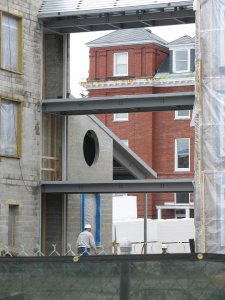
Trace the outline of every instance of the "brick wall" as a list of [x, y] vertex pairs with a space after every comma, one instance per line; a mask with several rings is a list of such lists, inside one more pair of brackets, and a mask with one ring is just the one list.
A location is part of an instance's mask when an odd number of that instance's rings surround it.
[[98, 80], [96, 79], [104, 80], [108, 78], [112, 78], [113, 74], [113, 54], [116, 52], [122, 52], [127, 51], [129, 56], [128, 63], [129, 77], [150, 77], [154, 76], [155, 72], [158, 68], [161, 63], [166, 57], [168, 53], [168, 50], [152, 44], [147, 45], [121, 46], [120, 47], [92, 48], [90, 50], [90, 63], [89, 80]]
[[[129, 141], [129, 147], [158, 173], [158, 178], [182, 178], [193, 177], [194, 173], [194, 129], [190, 127], [190, 120], [174, 120], [175, 116], [175, 112], [148, 112], [144, 113], [129, 113], [129, 122], [115, 122], [113, 119], [113, 114], [101, 115], [97, 117], [112, 130], [118, 137]], [[129, 55], [129, 77], [137, 78], [138, 77], [150, 77], [154, 75], [155, 71], [166, 57], [168, 52], [158, 46], [150, 45], [126, 46], [104, 48], [99, 49], [97, 48], [90, 49], [90, 75], [89, 80], [94, 80], [99, 79], [105, 81], [119, 79], [116, 77], [112, 78], [113, 70], [113, 53], [121, 51], [128, 51]], [[194, 86], [181, 86], [159, 87], [145, 86], [147, 87], [128, 87], [100, 89], [94, 89], [89, 91], [89, 95], [93, 97], [98, 96], [128, 95], [133, 94], [150, 94], [163, 93], [186, 92], [194, 90]], [[190, 163], [191, 167], [190, 172], [175, 172], [175, 162], [174, 155], [176, 138], [190, 138], [191, 150], [190, 148], [191, 158]], [[170, 201], [174, 201], [174, 194], [148, 194], [148, 216], [156, 218], [156, 210], [155, 206]], [[137, 206], [138, 212], [138, 217], [143, 217], [144, 211], [144, 196], [139, 194]], [[167, 210], [163, 216], [172, 217], [174, 213]], [[126, 79], [126, 77], [121, 78]]]

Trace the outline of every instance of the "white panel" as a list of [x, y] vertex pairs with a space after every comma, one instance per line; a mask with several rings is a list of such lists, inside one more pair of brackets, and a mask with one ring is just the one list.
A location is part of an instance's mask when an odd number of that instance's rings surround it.
[[137, 201], [136, 196], [114, 196], [113, 199], [113, 220], [117, 220], [130, 219], [137, 218]]
[[[148, 244], [147, 249], [147, 253], [161, 253], [161, 243], [167, 243], [169, 253], [190, 253], [189, 239], [194, 239], [195, 235], [194, 219], [180, 219], [158, 220], [154, 220], [148, 219], [147, 224], [147, 238]], [[115, 232], [116, 234], [116, 242], [119, 243], [126, 237], [132, 244], [132, 254], [140, 254], [143, 252], [144, 230], [144, 219], [128, 219], [123, 221], [113, 221], [113, 242], [115, 239]]]

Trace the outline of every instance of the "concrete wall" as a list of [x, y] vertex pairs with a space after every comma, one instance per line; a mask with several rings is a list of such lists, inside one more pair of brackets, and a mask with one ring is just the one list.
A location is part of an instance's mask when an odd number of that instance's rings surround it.
[[62, 98], [63, 94], [63, 39], [63, 35], [49, 34], [44, 36], [44, 50], [45, 48], [44, 58], [45, 70], [44, 75], [44, 87], [45, 93], [44, 98], [49, 99]]
[[41, 153], [40, 128], [41, 115], [37, 106], [41, 99], [41, 78], [42, 44], [41, 33], [37, 18], [37, 13], [42, 1], [40, 0], [31, 1], [9, 0], [0, 0], [0, 10], [22, 17], [23, 23], [23, 71], [21, 75], [0, 69], [0, 97], [18, 100], [22, 101], [22, 153], [20, 159], [5, 157], [0, 157], [0, 247], [8, 244], [8, 225], [9, 205], [18, 205], [16, 219], [16, 235], [15, 240], [16, 246], [13, 251], [17, 252], [21, 251], [20, 246], [22, 244], [28, 249], [33, 249], [38, 242], [38, 230], [40, 194], [40, 190], [38, 186], [40, 178], [40, 157]]
[[[68, 149], [68, 180], [75, 180], [79, 181], [86, 180], [112, 180], [113, 154], [113, 144], [111, 138], [96, 125], [92, 121], [88, 116], [75, 116], [73, 117], [69, 117], [69, 134], [68, 138], [69, 142]], [[102, 194], [101, 197], [102, 200], [101, 205], [101, 240], [107, 252], [111, 251], [112, 207], [112, 198], [110, 194]], [[80, 206], [80, 195], [70, 195], [68, 201], [68, 234], [67, 238], [68, 242], [73, 242], [74, 244], [81, 229]], [[99, 155], [95, 162], [90, 167], [85, 161], [83, 151], [83, 140], [88, 130], [93, 130], [97, 136], [99, 145]]]
[[62, 244], [63, 238], [63, 204], [62, 197], [63, 196], [59, 195], [48, 194], [47, 196], [46, 194], [46, 198], [45, 209], [43, 206], [43, 209], [46, 213], [46, 217], [43, 226], [45, 241], [44, 240], [42, 251], [44, 251], [47, 255], [51, 254], [51, 253], [54, 249], [52, 245], [56, 245], [56, 249], [61, 255], [63, 251], [63, 242]]

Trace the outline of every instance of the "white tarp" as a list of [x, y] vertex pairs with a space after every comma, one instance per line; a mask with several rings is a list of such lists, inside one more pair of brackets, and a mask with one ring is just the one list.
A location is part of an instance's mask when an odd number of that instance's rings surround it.
[[195, 154], [195, 216], [197, 251], [209, 253], [225, 253], [225, 83], [225, 51], [225, 1], [206, 0], [198, 2], [196, 25], [197, 30], [196, 57], [197, 64], [196, 83], [198, 115], [195, 120], [196, 139]]

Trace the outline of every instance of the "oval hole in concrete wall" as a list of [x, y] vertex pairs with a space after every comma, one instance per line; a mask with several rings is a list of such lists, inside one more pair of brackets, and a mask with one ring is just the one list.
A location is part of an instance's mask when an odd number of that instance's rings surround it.
[[94, 131], [90, 130], [89, 129], [85, 135], [83, 145], [83, 150], [84, 156], [86, 163], [90, 166], [97, 160], [99, 152], [99, 145], [97, 136]]

